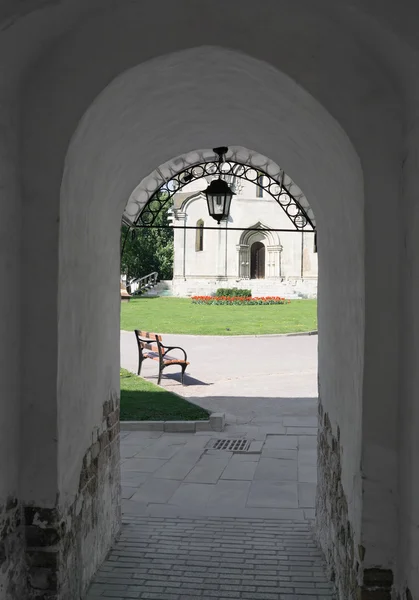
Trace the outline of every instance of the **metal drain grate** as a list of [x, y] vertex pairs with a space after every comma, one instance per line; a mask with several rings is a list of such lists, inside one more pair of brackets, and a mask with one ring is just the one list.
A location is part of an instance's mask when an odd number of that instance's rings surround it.
[[250, 447], [251, 440], [243, 439], [242, 437], [237, 439], [219, 439], [211, 440], [207, 447], [216, 450], [221, 450], [231, 452], [248, 452]]

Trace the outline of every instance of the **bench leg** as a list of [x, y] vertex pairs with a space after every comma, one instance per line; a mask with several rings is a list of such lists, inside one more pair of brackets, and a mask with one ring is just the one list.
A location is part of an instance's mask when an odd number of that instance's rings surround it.
[[181, 382], [183, 386], [184, 384], [184, 376], [187, 365], [182, 365], [181, 368], [182, 369], [181, 374]]
[[159, 366], [159, 371], [158, 380], [157, 384], [159, 385], [161, 381], [162, 373], [163, 369], [160, 367]]

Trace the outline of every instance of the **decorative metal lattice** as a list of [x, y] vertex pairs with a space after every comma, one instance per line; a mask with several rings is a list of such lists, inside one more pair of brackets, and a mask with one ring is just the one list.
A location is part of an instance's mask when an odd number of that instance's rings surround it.
[[[171, 200], [175, 194], [188, 184], [203, 178], [209, 183], [212, 179], [221, 177], [226, 180], [236, 193], [240, 191], [241, 185], [240, 180], [248, 181], [258, 186], [273, 198], [284, 211], [292, 223], [295, 231], [315, 231], [315, 223], [314, 216], [302, 192], [286, 174], [273, 163], [267, 159], [257, 160], [261, 155], [249, 156], [243, 155], [243, 150], [230, 148], [223, 162], [217, 162], [212, 151], [204, 151], [177, 159], [178, 165], [173, 162], [158, 169], [145, 180], [143, 188], [131, 201], [131, 209], [137, 213], [131, 217], [127, 211], [131, 227], [153, 227], [158, 215]], [[184, 167], [175, 172], [176, 167]]]

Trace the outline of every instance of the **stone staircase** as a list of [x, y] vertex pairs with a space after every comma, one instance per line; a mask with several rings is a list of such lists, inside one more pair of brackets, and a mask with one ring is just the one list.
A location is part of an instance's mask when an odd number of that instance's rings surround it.
[[152, 290], [156, 286], [158, 279], [158, 272], [153, 272], [145, 276], [135, 279], [130, 282], [131, 293], [135, 295], [139, 294], [144, 295]]
[[196, 295], [213, 295], [218, 288], [234, 287], [244, 289], [251, 289], [253, 297], [280, 296], [289, 299], [317, 298], [317, 279], [302, 279], [298, 278], [288, 279], [279, 278], [266, 279], [218, 281], [214, 279], [210, 280], [204, 278], [200, 279], [196, 278], [186, 280], [175, 280], [173, 285], [172, 282], [164, 282], [171, 285], [172, 295], [180, 297], [186, 297]]
[[294, 287], [286, 282], [279, 281], [259, 280], [253, 280], [249, 283], [249, 287], [252, 291], [252, 297], [279, 296], [285, 296], [288, 298], [296, 298], [299, 296], [295, 291]]
[[251, 280], [249, 286], [252, 291], [252, 296], [256, 297], [273, 296], [282, 296], [288, 299], [309, 298], [317, 297], [317, 280], [302, 280], [298, 279], [292, 280], [282, 280], [278, 278], [277, 280], [271, 280], [267, 279], [263, 280]]
[[172, 289], [172, 280], [161, 280], [150, 289], [142, 294], [143, 297], [168, 296], [173, 296]]

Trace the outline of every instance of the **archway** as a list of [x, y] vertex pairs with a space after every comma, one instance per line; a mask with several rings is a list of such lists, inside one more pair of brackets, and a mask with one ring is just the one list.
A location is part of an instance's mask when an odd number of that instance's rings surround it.
[[[60, 509], [65, 515], [79, 499], [78, 480], [84, 453], [90, 449], [91, 431], [101, 419], [105, 402], [117, 395], [118, 279], [118, 225], [123, 206], [132, 189], [158, 164], [196, 148], [211, 148], [223, 141], [249, 149], [264, 130], [259, 149], [283, 166], [303, 186], [318, 217], [320, 266], [324, 276], [320, 293], [323, 299], [319, 315], [323, 334], [319, 342], [322, 425], [325, 430], [324, 443], [342, 444], [346, 449], [339, 468], [347, 512], [329, 514], [326, 500], [331, 494], [330, 482], [325, 480], [319, 502], [319, 523], [326, 552], [340, 542], [333, 536], [348, 520], [351, 524], [351, 541], [356, 549], [361, 541], [360, 476], [364, 324], [363, 205], [363, 178], [357, 154], [345, 133], [328, 112], [294, 82], [266, 64], [243, 55], [214, 48], [205, 48], [165, 57], [128, 71], [114, 81], [86, 112], [69, 148], [62, 185], [59, 232], [59, 255], [53, 257], [59, 267], [57, 343], [48, 348], [52, 357], [58, 348], [57, 377], [58, 381], [59, 475], [51, 484], [51, 502], [58, 486], [60, 494]], [[44, 131], [59, 103], [48, 93], [48, 59], [42, 89], [33, 84], [30, 90], [36, 120], [28, 116], [25, 152], [31, 159], [26, 173], [28, 190], [36, 190], [34, 208], [45, 198], [55, 198], [60, 179], [60, 161], [55, 156], [55, 131]], [[36, 174], [45, 172], [34, 157], [39, 133], [59, 167], [40, 182]], [[110, 476], [104, 479], [105, 518], [118, 523], [113, 495], [117, 486]], [[192, 86], [205, 72], [199, 104], [179, 90], [179, 81]], [[109, 545], [109, 528], [100, 523], [104, 535], [99, 537], [96, 564]], [[390, 560], [381, 547], [376, 554], [380, 565]], [[46, 452], [53, 473], [56, 447]], [[354, 582], [356, 557], [347, 558]], [[335, 519], [333, 532], [323, 527], [326, 519]], [[33, 482], [30, 477], [24, 482], [28, 500]], [[83, 576], [87, 580], [96, 565], [90, 563]], [[262, 100], [257, 90], [263, 86], [270, 91]], [[228, 92], [217, 83], [227, 79], [231, 84]], [[252, 112], [257, 108], [259, 118], [252, 127]], [[64, 83], [59, 93], [69, 97]], [[249, 100], [243, 109], [243, 90]], [[92, 373], [106, 373], [106, 377], [92, 377]], [[98, 303], [92, 305], [92, 288]], [[392, 192], [381, 180], [385, 193]], [[342, 266], [346, 267], [346, 278], [342, 278]], [[67, 465], [65, 456], [71, 456], [71, 465]], [[323, 468], [328, 468], [326, 451]], [[178, 110], [173, 120], [173, 106]], [[90, 283], [86, 289], [86, 272]], [[337, 573], [345, 571], [341, 564]]]
[[[67, 155], [61, 202], [61, 270], [67, 263], [82, 265], [93, 249], [66, 243], [80, 229], [82, 214], [71, 209], [81, 193], [78, 185], [89, 186], [83, 192], [100, 204], [99, 215], [91, 203], [89, 228], [94, 228], [96, 236], [86, 238], [85, 243], [105, 243], [109, 253], [106, 263], [96, 264], [93, 276], [99, 288], [115, 276], [115, 295], [104, 296], [101, 308], [95, 307], [94, 314], [81, 313], [94, 337], [93, 330], [100, 326], [98, 341], [103, 337], [102, 321], [114, 314], [113, 337], [117, 337], [118, 278], [118, 258], [110, 244], [119, 234], [117, 212], [122, 213], [123, 199], [116, 206], [109, 193], [118, 182], [118, 194], [125, 194], [124, 201], [139, 182], [138, 163], [142, 165], [144, 177], [166, 158], [179, 155], [179, 149], [217, 147], [222, 140], [238, 140], [243, 153], [252, 143], [255, 135], [233, 108], [241, 101], [235, 92], [243, 83], [234, 84], [234, 75], [254, 69], [256, 78], [266, 77], [272, 87], [277, 77], [277, 93], [265, 108], [266, 154], [295, 179], [307, 195], [316, 215], [319, 235], [320, 295], [323, 299], [319, 313], [319, 327], [322, 333], [319, 343], [319, 376], [322, 388], [322, 409], [333, 421], [341, 408], [349, 403], [350, 407], [341, 426], [341, 436], [350, 450], [343, 457], [342, 473], [347, 494], [358, 496], [359, 474], [362, 366], [353, 347], [362, 347], [362, 306], [357, 299], [363, 297], [362, 237], [363, 225], [363, 204], [362, 177], [358, 160], [345, 134], [314, 100], [298, 90], [311, 105], [310, 113], [296, 111], [295, 120], [289, 119], [286, 126], [277, 117], [290, 101], [287, 91], [294, 97], [296, 90], [286, 77], [267, 68], [265, 75], [263, 64], [230, 52], [228, 60], [223, 59], [225, 50], [211, 49], [210, 53], [219, 57], [216, 68], [208, 63], [208, 49], [199, 49], [183, 55], [188, 66], [176, 56], [128, 71], [107, 88], [86, 113], [73, 139]], [[174, 105], [180, 77], [196, 77], [196, 69], [205, 71], [208, 82], [207, 95], [197, 109], [199, 115], [193, 128], [185, 126], [192, 113], [182, 92], [179, 97], [187, 121], [178, 116], [176, 133], [166, 104]], [[166, 89], [153, 104], [159, 110], [160, 128], [169, 127], [164, 148], [148, 144], [146, 149], [132, 133], [132, 119], [136, 120], [136, 130], [141, 132], [141, 140], [154, 138], [154, 121], [147, 116], [141, 94], [143, 80], [150, 84], [150, 76]], [[352, 303], [361, 329], [355, 332], [350, 318], [351, 336], [343, 343], [336, 336], [336, 318], [341, 332], [346, 330], [340, 306]], [[69, 362], [60, 374], [64, 413], [75, 390]], [[67, 320], [60, 320], [60, 339], [66, 340], [66, 352], [77, 352], [80, 341]], [[63, 277], [60, 295], [60, 311], [70, 312], [72, 290], [80, 289], [80, 284]], [[89, 168], [89, 178], [81, 183], [80, 170], [87, 172], [91, 143], [105, 149], [98, 169]], [[218, 79], [220, 60], [225, 66], [234, 98], [229, 100], [224, 91], [218, 95], [213, 86]], [[322, 531], [329, 539], [330, 532], [321, 521], [329, 519], [326, 499], [332, 491], [324, 483], [319, 503]], [[95, 354], [94, 363], [118, 366], [109, 353], [109, 341], [102, 340], [100, 354]], [[349, 501], [348, 512], [338, 517], [354, 523], [354, 540], [360, 530], [360, 512], [349, 513], [357, 506]], [[327, 160], [316, 151], [320, 136], [324, 138], [323, 147], [332, 149], [336, 143], [341, 149], [340, 155], [331, 150]], [[102, 398], [104, 394], [90, 378], [89, 373], [85, 373], [93, 397]], [[126, 172], [123, 180], [108, 179], [117, 165]], [[122, 88], [134, 102], [128, 107], [120, 108]], [[335, 363], [336, 352], [345, 354], [345, 369], [339, 368]], [[102, 119], [113, 126], [103, 140]], [[223, 107], [211, 105], [214, 94], [222, 98]], [[103, 210], [105, 196], [112, 205], [107, 213]], [[336, 397], [334, 389], [348, 390], [348, 397], [343, 393]], [[134, 146], [125, 146], [128, 132]], [[349, 221], [353, 224], [350, 231], [342, 225]], [[345, 261], [348, 253], [353, 257], [350, 265]], [[329, 277], [330, 273], [341, 273], [341, 277]], [[307, 155], [301, 155], [301, 146], [306, 148]], [[342, 190], [342, 178], [349, 184]], [[234, 63], [245, 60], [243, 68]], [[319, 111], [319, 122], [312, 118]], [[86, 421], [96, 422], [92, 414]], [[176, 90], [169, 91], [173, 80]], [[113, 387], [118, 385], [114, 372]], [[358, 382], [354, 393], [353, 380]], [[80, 410], [93, 410], [91, 406]], [[85, 362], [78, 367], [84, 370]], [[352, 434], [358, 430], [358, 438]], [[346, 379], [351, 382], [348, 389]]]
[[265, 247], [264, 243], [260, 241], [255, 241], [257, 242], [253, 242], [250, 248], [251, 261], [250, 266], [250, 275], [251, 279], [265, 279]]

